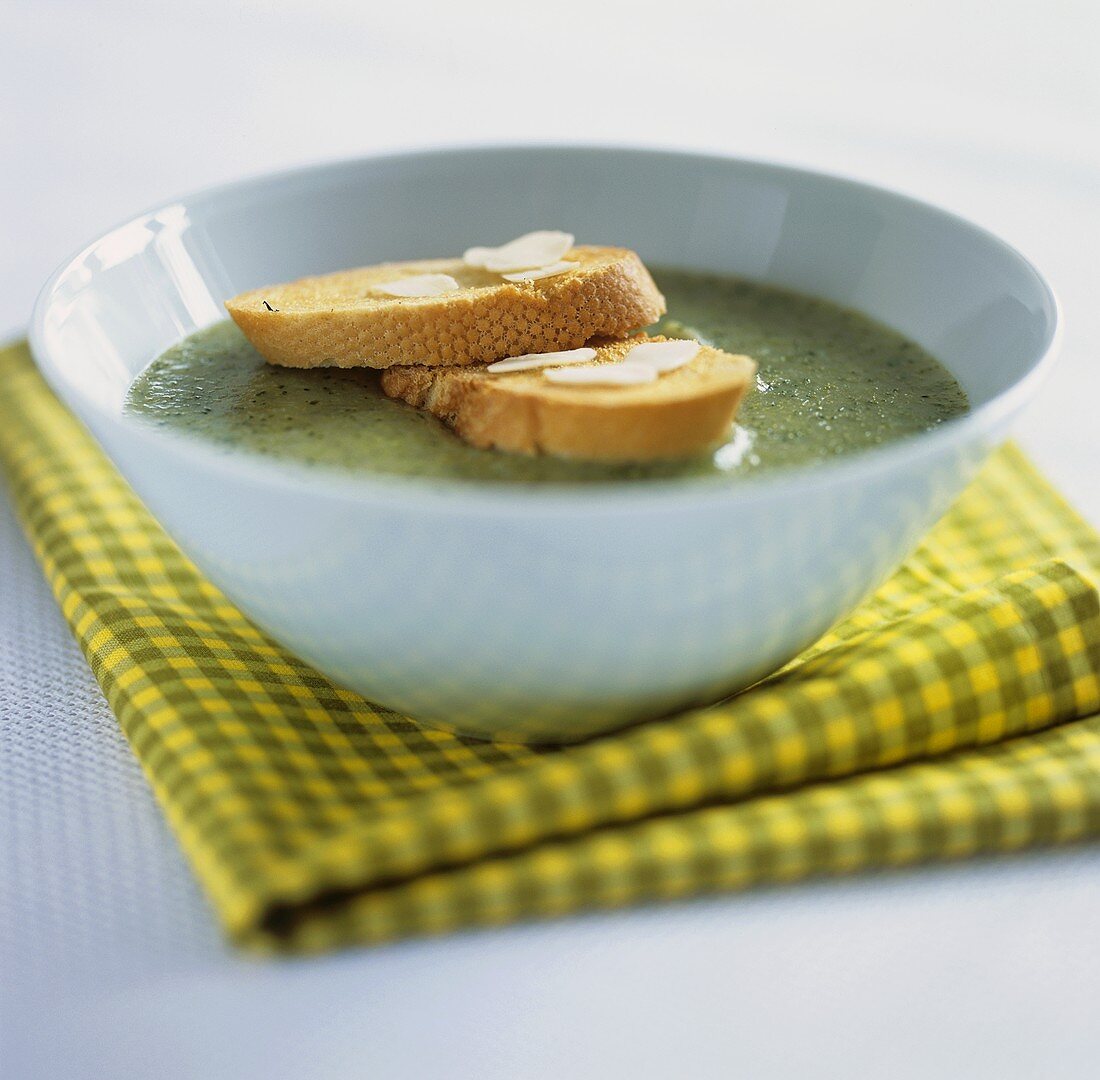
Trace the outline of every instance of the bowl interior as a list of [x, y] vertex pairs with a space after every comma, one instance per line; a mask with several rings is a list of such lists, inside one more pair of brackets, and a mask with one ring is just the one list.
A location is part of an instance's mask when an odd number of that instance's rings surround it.
[[42, 294], [34, 323], [36, 351], [49, 380], [87, 421], [85, 410], [117, 416], [131, 380], [157, 354], [192, 331], [225, 317], [223, 301], [237, 292], [299, 276], [378, 261], [445, 255], [472, 245], [496, 243], [535, 227], [569, 228], [584, 242], [631, 246], [649, 263], [731, 273], [813, 294], [860, 310], [910, 336], [949, 366], [978, 408], [1011, 388], [1037, 364], [1054, 337], [1057, 313], [1050, 291], [1027, 261], [993, 236], [937, 209], [879, 189], [806, 171], [752, 162], [658, 151], [536, 147], [428, 152], [342, 163], [251, 181], [179, 200], [124, 224], [98, 240], [60, 270]]

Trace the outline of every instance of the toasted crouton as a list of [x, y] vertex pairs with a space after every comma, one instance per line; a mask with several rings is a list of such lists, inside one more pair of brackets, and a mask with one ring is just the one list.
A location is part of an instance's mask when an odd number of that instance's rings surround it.
[[[457, 435], [475, 446], [529, 454], [544, 453], [567, 457], [609, 461], [639, 461], [690, 456], [717, 445], [727, 437], [742, 399], [753, 383], [756, 365], [750, 358], [705, 346], [685, 365], [643, 385], [603, 386], [575, 386], [552, 383], [541, 370], [494, 374], [481, 367], [390, 367], [380, 377], [384, 393], [429, 411], [453, 428]], [[597, 357], [588, 366], [617, 363], [639, 342], [666, 340], [638, 335], [625, 341], [593, 342]]]
[[[244, 293], [225, 303], [230, 315], [255, 347], [271, 363], [294, 367], [326, 366], [388, 368], [399, 365], [450, 366], [491, 362], [511, 355], [579, 347], [594, 336], [621, 337], [654, 322], [665, 310], [664, 300], [638, 255], [626, 249], [576, 246], [565, 257], [577, 267], [536, 280], [509, 282], [502, 275], [453, 259], [384, 264], [313, 277]], [[380, 286], [419, 275], [450, 275], [459, 287], [456, 291], [413, 297], [388, 295]]]

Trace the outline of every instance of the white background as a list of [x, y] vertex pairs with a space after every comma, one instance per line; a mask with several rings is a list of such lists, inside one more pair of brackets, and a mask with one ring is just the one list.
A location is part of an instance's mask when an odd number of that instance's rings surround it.
[[[0, 783], [0, 914], [8, 934], [5, 982], [19, 999], [5, 1010], [7, 1054], [15, 1077], [486, 1077], [599, 1076], [1088, 1077], [1100, 1075], [1100, 859], [1093, 849], [830, 883], [449, 938], [289, 965], [259, 965], [228, 954], [7, 513], [0, 529], [0, 754], [19, 783]], [[713, 149], [818, 166], [898, 188], [965, 214], [1014, 242], [1051, 276], [1067, 311], [1066, 359], [1020, 426], [1020, 438], [1091, 519], [1100, 523], [1100, 298], [1100, 22], [1094, 2], [802, 0], [757, 5], [670, 0], [666, 3], [290, 0], [238, 3], [197, 0], [19, 0], [5, 7], [0, 52], [0, 329], [19, 332], [42, 278], [79, 244], [140, 209], [178, 193], [273, 168], [386, 149], [454, 142], [581, 140]]]

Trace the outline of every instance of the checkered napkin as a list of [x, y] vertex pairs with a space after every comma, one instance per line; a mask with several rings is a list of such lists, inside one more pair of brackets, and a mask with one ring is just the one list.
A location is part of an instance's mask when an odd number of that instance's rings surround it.
[[1100, 572], [1099, 541], [1014, 448], [1003, 449], [902, 569], [851, 617], [780, 674], [729, 700], [569, 748], [545, 749], [479, 742], [428, 729], [333, 685], [262, 635], [184, 558], [37, 375], [23, 345], [0, 350], [0, 463], [24, 526], [58, 601], [214, 907], [232, 939], [255, 948], [305, 951], [768, 882], [1100, 837], [1100, 619], [1097, 592], [1083, 574]]

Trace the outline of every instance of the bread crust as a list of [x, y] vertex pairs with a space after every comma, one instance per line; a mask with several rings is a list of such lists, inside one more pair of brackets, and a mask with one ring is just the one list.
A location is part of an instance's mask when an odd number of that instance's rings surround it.
[[[458, 435], [474, 446], [530, 454], [543, 453], [582, 459], [625, 462], [677, 458], [700, 453], [725, 441], [741, 402], [753, 384], [757, 364], [749, 358], [704, 346], [690, 363], [646, 385], [605, 387], [561, 385], [549, 382], [539, 371], [494, 375], [479, 367], [392, 367], [381, 374], [383, 392], [424, 409], [450, 425]], [[647, 340], [666, 340], [638, 335], [625, 341], [589, 343], [598, 349], [595, 364], [616, 362], [634, 345]]]
[[[576, 247], [565, 258], [580, 264], [575, 270], [541, 280], [513, 283], [456, 259], [384, 264], [330, 274], [243, 293], [225, 303], [229, 314], [259, 352], [272, 364], [305, 368], [323, 366], [388, 368], [399, 365], [446, 366], [487, 363], [509, 356], [580, 347], [593, 336], [622, 337], [655, 321], [665, 312], [665, 301], [637, 254], [622, 248]], [[460, 292], [431, 297], [395, 298], [372, 291], [373, 287], [396, 278], [427, 273], [452, 275], [462, 288]]]

